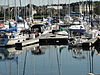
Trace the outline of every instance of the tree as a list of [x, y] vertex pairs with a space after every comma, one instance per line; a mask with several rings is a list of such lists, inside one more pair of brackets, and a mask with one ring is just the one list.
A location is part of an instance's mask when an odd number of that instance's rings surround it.
[[4, 15], [1, 11], [0, 13], [0, 17], [3, 17]]
[[100, 1], [96, 1], [95, 3], [94, 1], [95, 6], [94, 10], [95, 14], [100, 15]]

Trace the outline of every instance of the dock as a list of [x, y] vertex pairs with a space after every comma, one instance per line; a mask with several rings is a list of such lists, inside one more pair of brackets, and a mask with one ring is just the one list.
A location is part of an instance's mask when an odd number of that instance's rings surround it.
[[39, 38], [34, 38], [36, 39], [31, 39], [21, 42], [16, 42], [14, 46], [15, 46], [15, 49], [22, 50], [22, 46], [23, 47], [35, 44], [39, 43]]
[[22, 47], [24, 47], [30, 45], [39, 43], [39, 38], [35, 38], [37, 39], [33, 39], [27, 40], [23, 42], [22, 43]]
[[48, 34], [45, 36], [39, 38], [39, 45], [67, 45], [68, 43], [68, 36], [58, 35], [50, 33], [51, 34]]

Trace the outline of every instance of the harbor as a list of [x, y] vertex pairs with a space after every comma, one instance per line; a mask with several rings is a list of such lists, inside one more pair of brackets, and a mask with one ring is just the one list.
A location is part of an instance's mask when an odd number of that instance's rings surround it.
[[8, 0], [4, 1], [4, 0], [0, 3], [0, 75], [100, 75], [100, 59], [99, 61], [100, 55], [100, 1], [91, 1], [93, 0], [85, 1], [76, 1], [74, 2], [70, 0], [68, 1], [63, 0], [62, 2], [58, 0], [54, 1], [53, 0], [49, 1], [50, 0], [37, 2], [34, 0], [11, 0], [13, 1]]

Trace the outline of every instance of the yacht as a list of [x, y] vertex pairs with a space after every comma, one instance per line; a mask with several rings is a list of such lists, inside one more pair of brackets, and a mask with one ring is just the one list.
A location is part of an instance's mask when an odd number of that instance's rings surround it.
[[74, 20], [71, 24], [70, 22], [70, 26], [69, 29], [74, 32], [84, 33], [86, 30], [82, 21], [78, 20], [76, 21]]

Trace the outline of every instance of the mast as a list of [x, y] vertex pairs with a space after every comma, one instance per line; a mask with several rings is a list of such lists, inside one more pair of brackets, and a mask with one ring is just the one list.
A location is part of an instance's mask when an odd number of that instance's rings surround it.
[[18, 0], [20, 1], [20, 8], [22, 6], [21, 1], [22, 0]]
[[68, 13], [70, 17], [70, 0], [69, 1], [69, 13]]
[[17, 21], [17, 9], [16, 0], [14, 2], [15, 6], [14, 10], [15, 8], [14, 13], [15, 21]]
[[[25, 20], [27, 17], [27, 5], [26, 7], [27, 4], [25, 6], [25, 12], [24, 10], [25, 14]], [[28, 0], [25, 0], [25, 3], [27, 3], [27, 1]]]
[[88, 2], [87, 4], [88, 1], [86, 1], [86, 12], [85, 16], [86, 16], [88, 12], [87, 11]]
[[51, 17], [53, 17], [53, 0], [51, 2], [52, 7], [51, 12]]
[[89, 22], [92, 28], [92, 0], [89, 0]]
[[8, 1], [8, 17], [10, 20], [10, 7], [9, 0]]
[[29, 2], [29, 18], [33, 19], [32, 18], [32, 6], [31, 2], [33, 1], [29, 0], [30, 4]]
[[20, 6], [18, 8], [18, 17], [20, 15], [22, 4], [21, 5], [21, 0], [19, 0], [20, 4], [19, 2]]
[[5, 6], [3, 10], [4, 10], [4, 23], [5, 21], [5, 16], [6, 18], [5, 11]]
[[[50, 5], [50, 4], [49, 0], [47, 0], [47, 2], [48, 8]], [[50, 16], [51, 13], [48, 12], [48, 16]]]
[[92, 25], [92, 13], [93, 15], [92, 8], [92, 0], [91, 1], [91, 27]]
[[58, 0], [58, 15], [60, 21], [60, 1]]
[[[4, 18], [4, 24], [6, 20], [6, 5], [5, 6], [4, 4], [3, 10], [4, 16], [3, 14]], [[6, 2], [5, 0], [5, 4], [6, 4], [7, 0]]]

